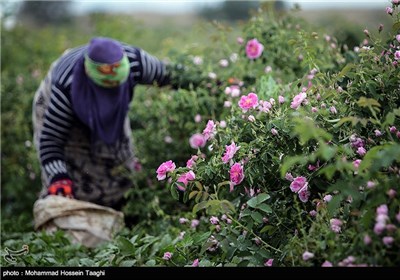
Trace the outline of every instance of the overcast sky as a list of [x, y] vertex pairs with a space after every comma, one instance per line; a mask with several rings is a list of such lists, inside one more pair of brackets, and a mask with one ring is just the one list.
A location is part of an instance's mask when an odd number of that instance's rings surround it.
[[[200, 1], [186, 0], [149, 0], [145, 1], [129, 0], [122, 1], [100, 0], [75, 0], [75, 8], [78, 13], [83, 13], [89, 11], [95, 11], [136, 12], [148, 12], [174, 13], [178, 12], [180, 13], [189, 12], [207, 6], [217, 5], [223, 0], [204, 0]], [[350, 8], [384, 8], [390, 5], [390, 0], [334, 0], [330, 1], [316, 0], [286, 0], [290, 7], [294, 3], [299, 3], [302, 9], [335, 8], [341, 8], [345, 9]]]

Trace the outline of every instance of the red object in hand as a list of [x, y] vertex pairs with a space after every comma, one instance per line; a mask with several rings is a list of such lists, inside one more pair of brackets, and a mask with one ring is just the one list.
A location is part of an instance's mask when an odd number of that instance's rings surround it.
[[62, 179], [64, 180], [60, 180], [53, 183], [48, 187], [48, 195], [61, 195], [63, 196], [72, 198], [73, 196], [72, 181], [68, 179]]

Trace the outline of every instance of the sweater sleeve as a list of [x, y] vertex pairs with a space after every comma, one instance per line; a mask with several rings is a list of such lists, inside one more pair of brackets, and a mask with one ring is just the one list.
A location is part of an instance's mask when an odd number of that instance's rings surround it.
[[141, 78], [139, 81], [140, 84], [152, 84], [156, 83], [159, 86], [169, 85], [170, 81], [169, 75], [167, 72], [167, 68], [165, 63], [141, 49], [138, 49], [138, 60], [141, 70]]
[[43, 127], [39, 142], [39, 151], [41, 164], [48, 178], [50, 184], [59, 179], [70, 179], [67, 170], [65, 160], [64, 147], [74, 119], [74, 115], [70, 101], [65, 94], [57, 84], [53, 84], [51, 89], [52, 91], [50, 102], [44, 116]]

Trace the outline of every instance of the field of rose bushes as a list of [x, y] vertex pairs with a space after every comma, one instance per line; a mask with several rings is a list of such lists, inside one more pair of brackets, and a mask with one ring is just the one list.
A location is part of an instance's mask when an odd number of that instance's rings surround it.
[[[112, 20], [107, 15], [95, 14], [89, 18], [90, 26], [86, 34], [67, 33], [71, 29], [60, 30], [44, 29], [34, 36], [24, 27], [2, 32], [2, 101], [1, 106], [2, 128], [2, 203], [1, 246], [19, 250], [25, 243], [29, 245], [29, 254], [19, 257], [16, 264], [5, 263], [2, 250], [2, 266], [132, 266], [269, 267], [374, 266], [394, 267], [400, 264], [400, 24], [399, 1], [392, 0], [383, 12], [391, 19], [391, 25], [377, 26], [375, 30], [360, 30], [360, 44], [352, 49], [320, 27], [311, 25], [290, 12], [276, 15], [267, 3], [245, 24], [231, 26], [216, 22], [195, 26], [190, 34], [166, 29], [142, 34], [138, 23], [128, 19]], [[50, 64], [64, 49], [87, 41], [93, 34], [109, 36], [128, 42], [138, 42], [139, 46], [168, 61], [175, 87], [138, 87], [130, 113], [138, 162], [132, 178], [136, 186], [127, 193], [128, 203], [124, 210], [128, 225], [110, 242], [92, 250], [73, 243], [60, 231], [53, 235], [33, 231], [31, 209], [40, 186], [38, 162], [32, 143], [31, 105], [34, 92]], [[129, 27], [131, 32], [120, 32]]]

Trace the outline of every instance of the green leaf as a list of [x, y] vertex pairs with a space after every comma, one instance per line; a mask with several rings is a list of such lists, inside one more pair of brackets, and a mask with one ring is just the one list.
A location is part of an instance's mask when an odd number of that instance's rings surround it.
[[342, 77], [346, 76], [347, 73], [355, 67], [355, 65], [351, 63], [350, 63], [346, 65], [341, 71], [338, 75], [339, 78], [344, 78]]
[[268, 232], [269, 236], [270, 235], [275, 231], [276, 231], [276, 228], [274, 226], [270, 225], [268, 225], [264, 226], [261, 230], [260, 233]]
[[154, 260], [149, 260], [146, 262], [146, 266], [150, 267], [154, 267], [156, 265], [156, 261]]
[[218, 184], [217, 186], [220, 187], [226, 185], [230, 185], [231, 182], [228, 180], [229, 181], [224, 181]]
[[251, 210], [249, 209], [245, 209], [241, 214], [242, 217], [245, 217], [250, 215], [251, 214]]
[[179, 200], [179, 195], [177, 190], [174, 184], [173, 184], [171, 185], [170, 186], [170, 192], [173, 198], [177, 200]]
[[202, 234], [197, 234], [193, 235], [193, 242], [198, 245], [198, 244], [202, 244], [203, 243], [210, 237], [211, 233], [212, 232], [206, 232]]
[[394, 112], [389, 112], [386, 116], [385, 122], [382, 125], [382, 127], [386, 127], [393, 124], [395, 120], [395, 116]]
[[302, 155], [298, 156], [288, 157], [285, 158], [281, 167], [281, 177], [283, 178], [287, 172], [290, 168], [297, 164], [303, 165], [303, 164], [307, 163], [307, 159]]
[[400, 145], [396, 143], [389, 143], [382, 145], [373, 147], [367, 152], [362, 161], [359, 167], [359, 172], [365, 172], [363, 171], [373, 172], [377, 171], [384, 167], [387, 167], [393, 163], [391, 162], [399, 162], [400, 156]]
[[206, 208], [207, 206], [207, 201], [203, 201], [199, 203], [194, 205], [193, 209], [192, 210], [192, 211], [194, 214], [201, 210]]
[[394, 23], [392, 27], [392, 31], [393, 33], [397, 33], [400, 28], [400, 22], [398, 21]]
[[268, 199], [271, 197], [269, 195], [265, 193], [262, 193], [252, 198], [248, 201], [247, 200], [247, 205], [253, 208], [256, 208], [256, 206]]
[[118, 249], [119, 247], [120, 251], [121, 255], [125, 256], [129, 256], [134, 255], [136, 249], [134, 245], [127, 239], [121, 236], [117, 239]]
[[345, 118], [341, 118], [339, 122], [335, 125], [334, 126], [335, 128], [340, 126], [344, 123], [347, 122], [351, 122], [354, 127], [359, 121], [359, 118], [355, 117], [343, 117]]
[[335, 211], [337, 211], [339, 207], [340, 203], [342, 199], [342, 196], [340, 195], [335, 195], [328, 203], [328, 211], [332, 217], [334, 215]]
[[194, 181], [195, 185], [198, 189], [200, 191], [204, 190], [203, 189], [203, 188], [202, 184], [198, 181]]
[[320, 174], [324, 174], [327, 179], [330, 180], [331, 180], [337, 169], [335, 165], [330, 164], [324, 167], [319, 170], [318, 170], [317, 174], [320, 175]]
[[192, 191], [189, 195], [189, 199], [191, 199], [195, 196], [197, 195], [198, 191]]
[[328, 161], [333, 157], [334, 157], [337, 151], [337, 148], [333, 146], [329, 146], [325, 144], [323, 144], [318, 151], [318, 153], [324, 160]]
[[361, 107], [368, 107], [372, 106], [381, 107], [380, 103], [374, 99], [370, 98], [361, 97], [358, 101], [357, 104]]
[[227, 200], [222, 200], [220, 203], [220, 208], [221, 206], [222, 213], [234, 213], [236, 209], [235, 209], [234, 205], [229, 201]]
[[265, 204], [260, 204], [259, 206], [258, 204], [256, 208], [268, 214], [271, 213], [272, 213], [272, 209], [269, 205]]
[[252, 219], [256, 222], [260, 224], [264, 223], [263, 222], [263, 217], [259, 212], [255, 211], [254, 210], [251, 214]]
[[132, 267], [136, 264], [137, 260], [123, 260], [119, 265], [119, 267]]

